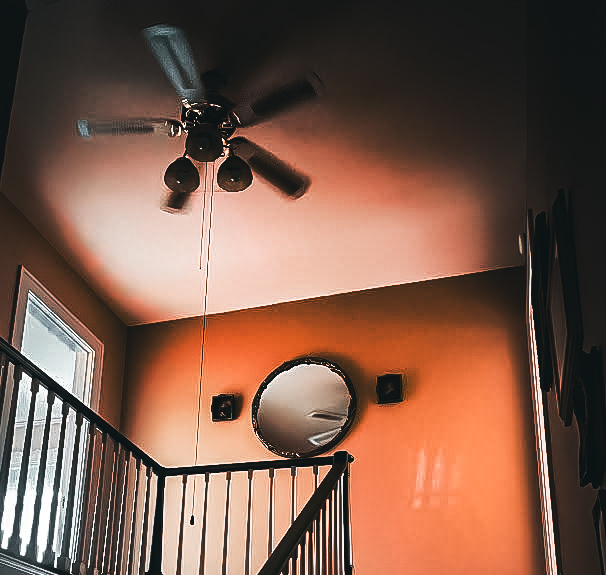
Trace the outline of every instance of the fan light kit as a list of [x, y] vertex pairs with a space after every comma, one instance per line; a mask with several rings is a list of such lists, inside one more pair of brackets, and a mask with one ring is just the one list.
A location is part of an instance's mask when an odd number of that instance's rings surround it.
[[163, 208], [170, 212], [181, 212], [200, 185], [200, 175], [195, 163], [211, 163], [225, 156], [217, 172], [217, 185], [227, 192], [239, 192], [249, 187], [253, 180], [253, 172], [289, 198], [298, 199], [306, 192], [310, 184], [309, 178], [275, 156], [244, 137], [233, 137], [237, 128], [255, 125], [281, 112], [317, 96], [322, 84], [315, 74], [278, 88], [248, 106], [237, 107], [219, 92], [224, 86], [224, 79], [214, 71], [200, 75], [195, 64], [191, 48], [182, 30], [168, 25], [157, 25], [145, 29], [143, 34], [151, 51], [176, 90], [182, 102], [181, 120], [167, 119], [147, 119], [91, 122], [83, 119], [76, 122], [77, 133], [84, 139], [103, 134], [122, 135], [160, 133], [172, 138], [186, 134], [184, 154], [167, 167], [163, 180], [170, 191]]

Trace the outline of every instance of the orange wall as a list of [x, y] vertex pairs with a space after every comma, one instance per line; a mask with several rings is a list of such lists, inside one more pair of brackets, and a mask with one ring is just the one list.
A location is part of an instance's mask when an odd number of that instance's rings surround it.
[[[282, 362], [306, 354], [321, 355], [340, 364], [351, 377], [360, 401], [357, 421], [339, 449], [348, 449], [357, 459], [352, 465], [352, 516], [355, 565], [357, 574], [398, 573], [430, 574], [445, 573], [537, 574], [544, 572], [524, 323], [524, 271], [516, 268], [222, 314], [208, 318], [205, 376], [203, 382], [200, 463], [274, 458], [254, 436], [251, 424], [251, 404], [255, 391], [265, 377]], [[123, 432], [166, 466], [193, 463], [200, 350], [200, 323], [197, 318], [129, 328], [123, 408]], [[409, 381], [408, 400], [395, 406], [377, 406], [374, 389], [376, 375], [387, 372], [405, 372]], [[235, 422], [211, 423], [209, 409], [211, 396], [223, 392], [239, 393], [243, 398], [243, 412]]]
[[48, 289], [74, 313], [104, 344], [104, 356], [100, 403], [100, 413], [117, 428], [120, 422], [122, 389], [127, 328], [73, 270], [55, 249], [46, 241], [20, 212], [0, 193], [0, 336], [9, 342], [11, 328], [19, 265], [23, 265]]

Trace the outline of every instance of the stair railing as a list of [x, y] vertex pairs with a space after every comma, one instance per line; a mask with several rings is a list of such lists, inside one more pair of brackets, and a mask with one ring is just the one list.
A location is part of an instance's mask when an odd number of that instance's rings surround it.
[[[350, 575], [352, 571], [349, 512], [349, 463], [354, 459], [346, 452], [337, 452], [334, 456], [172, 468], [164, 468], [0, 337], [0, 553], [67, 574], [82, 575], [201, 575], [233, 572], [264, 575]], [[187, 503], [192, 502], [190, 525], [186, 527]]]
[[334, 454], [334, 462], [330, 470], [257, 575], [320, 575], [352, 575], [352, 565], [349, 514], [349, 463], [354, 460], [347, 452], [341, 451]]
[[73, 395], [68, 392], [0, 337], [0, 552], [35, 564], [78, 575], [93, 575], [107, 573], [114, 575], [143, 575], [148, 554], [155, 491], [162, 480], [164, 468]]
[[[164, 468], [164, 482], [159, 483], [156, 510], [162, 509], [166, 484], [173, 479], [173, 493], [179, 496], [173, 498], [173, 525], [177, 526], [176, 553], [173, 557], [162, 556], [164, 528], [157, 514], [154, 528], [149, 575], [165, 575], [169, 573], [203, 575], [209, 573], [225, 575], [235, 569], [243, 575], [258, 573], [278, 575], [293, 555], [294, 547], [304, 547], [299, 574], [335, 575], [351, 573], [348, 492], [348, 465], [353, 459], [345, 452], [338, 452], [334, 456], [172, 468]], [[195, 504], [198, 524], [188, 546], [184, 541], [189, 528], [186, 524], [187, 506], [193, 496], [192, 484], [197, 478], [199, 489]], [[213, 539], [218, 545], [220, 553], [210, 556], [209, 541], [213, 527], [215, 532]], [[215, 505], [214, 521], [210, 521], [209, 501]], [[240, 505], [235, 510], [231, 503], [238, 492]], [[307, 502], [299, 512], [299, 501]], [[265, 563], [258, 564], [261, 554]]]

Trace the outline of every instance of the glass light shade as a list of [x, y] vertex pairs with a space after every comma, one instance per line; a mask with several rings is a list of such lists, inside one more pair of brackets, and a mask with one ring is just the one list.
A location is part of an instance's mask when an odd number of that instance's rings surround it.
[[165, 173], [164, 180], [167, 187], [174, 192], [178, 193], [189, 194], [196, 190], [200, 184], [200, 177], [197, 169], [189, 159], [182, 156], [169, 165]]
[[186, 151], [188, 156], [200, 162], [213, 162], [223, 153], [223, 140], [221, 135], [217, 129], [211, 124], [201, 124], [189, 129], [186, 141]]
[[232, 155], [225, 160], [218, 169], [217, 176], [217, 184], [223, 189], [230, 192], [238, 192], [243, 190], [251, 185], [253, 178], [251, 170], [247, 163], [239, 157]]

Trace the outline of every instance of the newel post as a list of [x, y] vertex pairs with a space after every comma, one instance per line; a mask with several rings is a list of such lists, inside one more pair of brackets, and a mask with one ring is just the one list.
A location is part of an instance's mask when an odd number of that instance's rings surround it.
[[349, 453], [345, 452], [336, 452], [335, 457], [340, 456], [340, 458], [345, 457], [347, 462], [342, 478], [343, 515], [344, 543], [344, 571], [345, 575], [351, 575], [353, 572], [353, 563], [351, 543], [350, 505], [350, 493], [349, 476], [350, 468], [349, 463], [351, 459]]
[[162, 575], [161, 569], [162, 557], [162, 547], [163, 529], [165, 477], [161, 471], [157, 477], [157, 488], [156, 503], [154, 517], [154, 521], [151, 544], [149, 569], [146, 575]]

